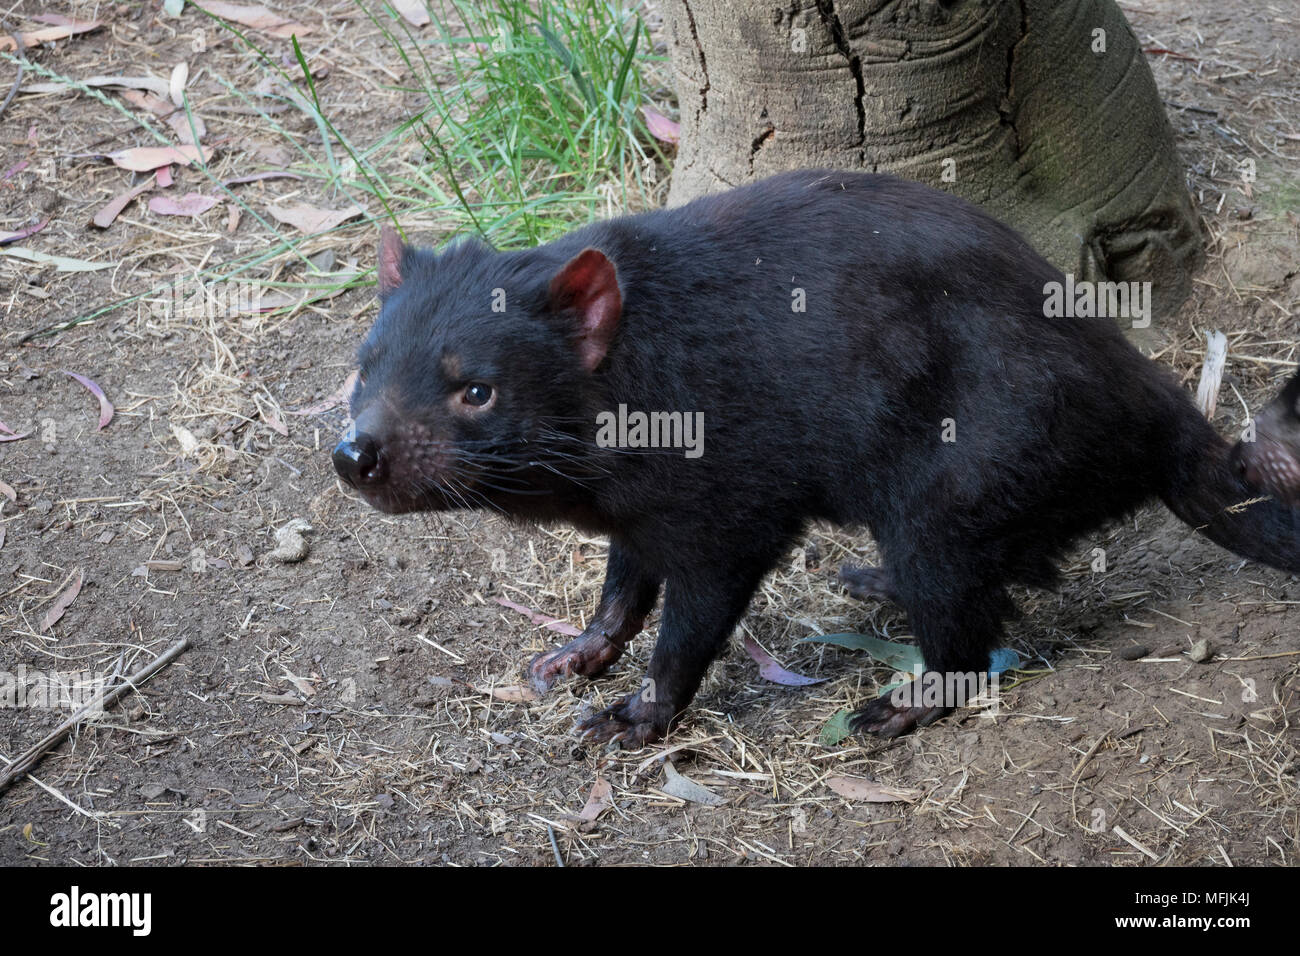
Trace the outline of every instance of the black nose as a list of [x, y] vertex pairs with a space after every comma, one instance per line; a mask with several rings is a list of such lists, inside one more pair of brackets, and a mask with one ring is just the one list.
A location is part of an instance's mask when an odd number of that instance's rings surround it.
[[381, 483], [385, 476], [384, 463], [379, 444], [372, 436], [350, 429], [332, 452], [332, 460], [338, 474], [346, 481], [356, 487], [371, 486]]

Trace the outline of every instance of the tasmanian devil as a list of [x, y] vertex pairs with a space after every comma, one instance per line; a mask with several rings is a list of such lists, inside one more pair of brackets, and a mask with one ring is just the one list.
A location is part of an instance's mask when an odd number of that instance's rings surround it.
[[[1155, 497], [1211, 539], [1242, 556], [1300, 572], [1300, 519], [1272, 500], [1228, 511], [1251, 494], [1229, 462], [1229, 448], [1175, 382], [1127, 342], [1111, 319], [1047, 318], [1044, 292], [1065, 278], [1010, 229], [961, 199], [892, 177], [822, 170], [785, 174], [682, 206], [594, 224], [528, 251], [497, 251], [463, 240], [441, 253], [405, 246], [391, 230], [381, 236], [378, 265], [381, 312], [359, 355], [353, 426], [332, 454], [336, 469], [371, 505], [389, 513], [481, 507], [532, 522], [566, 522], [610, 539], [608, 567], [598, 608], [581, 637], [531, 661], [531, 678], [542, 689], [564, 674], [598, 675], [618, 659], [664, 591], [659, 634], [642, 688], [584, 722], [591, 738], [638, 744], [661, 737], [688, 704], [761, 580], [814, 518], [869, 529], [883, 554], [882, 567], [845, 572], [855, 591], [896, 600], [908, 613], [932, 686], [946, 686], [947, 675], [983, 673], [1013, 606], [1007, 585], [1051, 586], [1070, 542]], [[955, 701], [880, 697], [855, 712], [855, 727], [891, 737], [937, 718]], [[703, 427], [702, 453], [659, 447], [608, 425], [613, 414], [630, 423], [633, 412], [688, 416]]]
[[1300, 505], [1300, 372], [1297, 372], [1274, 400], [1255, 417], [1253, 441], [1240, 440], [1233, 448], [1232, 457], [1247, 483], [1292, 506]]

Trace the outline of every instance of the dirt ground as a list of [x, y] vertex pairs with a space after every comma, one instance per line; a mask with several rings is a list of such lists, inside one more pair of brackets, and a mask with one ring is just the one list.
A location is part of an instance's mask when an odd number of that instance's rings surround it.
[[[967, 712], [895, 742], [818, 740], [835, 711], [861, 702], [890, 676], [855, 652], [797, 641], [809, 634], [856, 630], [897, 639], [909, 632], [900, 611], [853, 601], [832, 585], [842, 559], [871, 554], [865, 537], [820, 528], [759, 591], [725, 659], [715, 665], [689, 716], [665, 744], [635, 753], [585, 751], [571, 731], [578, 718], [636, 686], [653, 640], [645, 633], [607, 679], [563, 684], [542, 700], [511, 700], [524, 661], [564, 638], [497, 602], [498, 597], [581, 625], [594, 609], [606, 547], [566, 529], [520, 529], [484, 513], [390, 518], [369, 510], [335, 482], [327, 454], [344, 424], [343, 409], [292, 415], [334, 394], [376, 309], [370, 293], [352, 292], [281, 318], [166, 319], [140, 302], [57, 335], [17, 344], [20, 335], [138, 291], [210, 257], [239, 255], [266, 243], [266, 228], [246, 215], [232, 233], [224, 207], [180, 223], [135, 203], [107, 230], [86, 227], [93, 213], [130, 184], [129, 172], [79, 155], [151, 143], [128, 118], [85, 94], [20, 93], [0, 125], [0, 172], [26, 159], [32, 165], [0, 183], [0, 232], [52, 218], [24, 247], [117, 266], [71, 274], [0, 255], [0, 419], [28, 439], [0, 444], [0, 475], [17, 499], [0, 501], [0, 671], [133, 671], [182, 637], [192, 644], [172, 665], [62, 745], [0, 799], [0, 864], [346, 863], [589, 864], [1295, 864], [1300, 853], [1300, 583], [1226, 554], [1154, 506], [1079, 547], [1059, 594], [1025, 593], [1008, 641], [1025, 660], [995, 718]], [[1228, 333], [1231, 359], [1215, 422], [1227, 433], [1272, 393], [1295, 363], [1300, 314], [1300, 18], [1293, 3], [1146, 0], [1124, 8], [1147, 48], [1161, 87], [1212, 243], [1192, 300], [1162, 330], [1158, 357], [1194, 388], [1207, 329]], [[182, 58], [192, 61], [189, 94], [221, 148], [213, 164], [224, 178], [275, 164], [274, 145], [215, 78], [239, 75], [242, 54], [225, 40], [193, 54], [190, 37], [145, 4], [18, 4], [7, 20], [50, 11], [103, 18], [108, 26], [31, 55], [64, 75], [168, 73]], [[332, 62], [320, 91], [357, 139], [401, 120], [394, 65], [377, 62], [364, 23], [350, 23], [349, 43], [331, 45], [351, 3], [274, 7], [318, 29], [306, 52]], [[0, 757], [13, 760], [67, 716], [66, 710], [0, 708]], [[740, 643], [750, 636], [788, 668], [827, 681], [806, 689], [767, 683]], [[329, 206], [309, 183], [285, 180], [241, 186], [254, 207], [288, 195]], [[374, 230], [363, 225], [328, 237], [338, 256], [373, 264]], [[305, 561], [277, 561], [275, 532], [294, 518], [310, 523]], [[715, 806], [676, 798], [659, 757], [668, 748], [676, 770], [719, 797]], [[837, 776], [884, 784], [888, 803], [845, 798], [830, 787]], [[60, 369], [94, 378], [118, 409], [99, 432], [94, 398]], [[580, 816], [598, 779], [610, 784], [609, 806], [594, 822]], [[48, 630], [41, 621], [79, 574], [82, 590]], [[310, 123], [289, 112], [288, 129], [311, 143]], [[193, 172], [180, 170], [175, 191], [203, 188]], [[1244, 187], [1237, 164], [1250, 158], [1259, 179]], [[1186, 653], [1205, 639], [1213, 656], [1199, 664]], [[1094, 547], [1108, 553], [1104, 574], [1090, 569]], [[1, 96], [14, 72], [0, 65]], [[38, 172], [57, 156], [56, 178]]]

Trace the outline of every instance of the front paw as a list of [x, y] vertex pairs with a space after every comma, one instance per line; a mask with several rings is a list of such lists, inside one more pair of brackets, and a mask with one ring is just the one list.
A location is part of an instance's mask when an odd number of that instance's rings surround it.
[[668, 732], [671, 715], [658, 705], [644, 700], [641, 693], [634, 693], [623, 698], [611, 706], [600, 711], [581, 723], [578, 728], [584, 741], [599, 744], [619, 743], [624, 749], [636, 749], [663, 738]]
[[622, 648], [614, 643], [602, 632], [590, 634], [585, 633], [559, 648], [540, 654], [531, 661], [528, 667], [529, 679], [539, 693], [547, 692], [557, 679], [576, 675], [595, 677], [602, 673], [622, 655]]
[[857, 710], [850, 716], [849, 724], [852, 731], [873, 734], [884, 738], [891, 739], [910, 732], [918, 727], [930, 724], [951, 712], [952, 708], [933, 706], [911, 706], [898, 703], [888, 694], [873, 700]]

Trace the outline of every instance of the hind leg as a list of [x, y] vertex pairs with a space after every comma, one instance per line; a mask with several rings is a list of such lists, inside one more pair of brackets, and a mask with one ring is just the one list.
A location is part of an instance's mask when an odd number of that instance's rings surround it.
[[900, 580], [900, 595], [922, 652], [926, 671], [920, 678], [864, 705], [852, 714], [850, 726], [855, 730], [893, 738], [936, 720], [975, 697], [989, 664], [989, 652], [999, 645], [1003, 632], [1002, 623], [1015, 609], [1000, 582], [990, 581], [986, 575], [961, 575], [948, 568], [938, 573], [929, 568], [916, 570]]
[[840, 569], [838, 576], [839, 583], [852, 596], [862, 601], [878, 600], [898, 603], [898, 596], [894, 588], [890, 574], [885, 568], [844, 564]]

